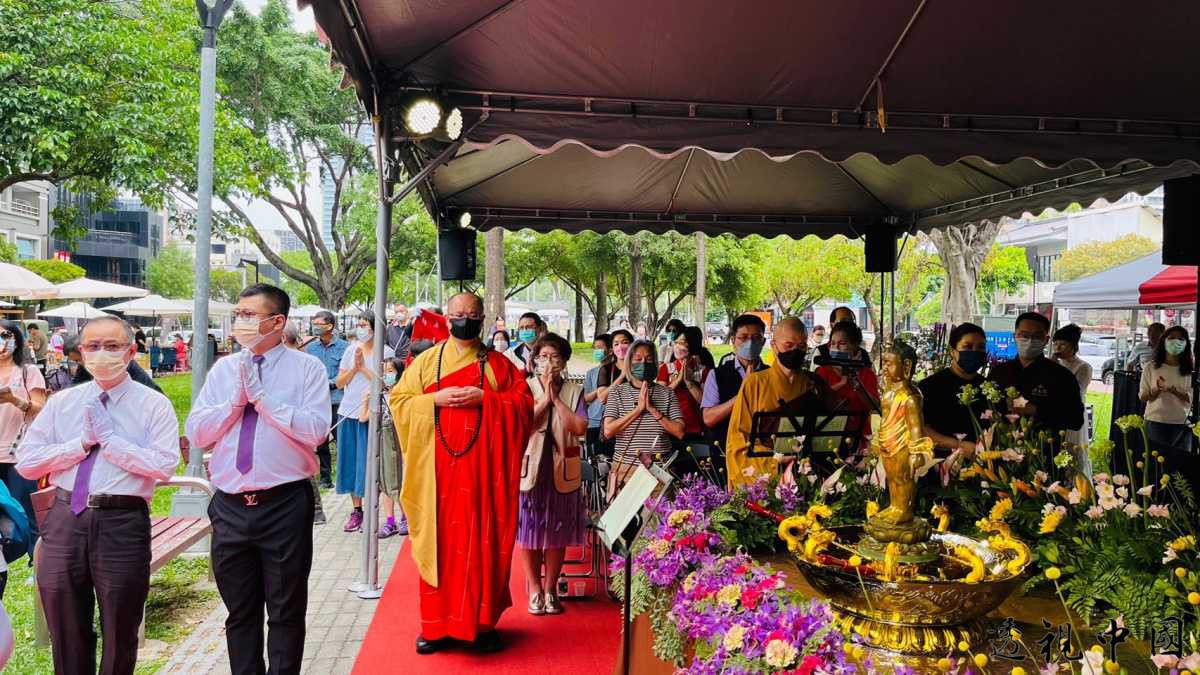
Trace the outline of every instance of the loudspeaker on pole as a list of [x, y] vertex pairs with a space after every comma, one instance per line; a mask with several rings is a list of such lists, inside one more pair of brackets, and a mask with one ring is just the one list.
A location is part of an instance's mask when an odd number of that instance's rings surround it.
[[869, 273], [881, 273], [892, 272], [897, 269], [897, 240], [896, 231], [889, 225], [880, 223], [872, 226], [867, 230], [864, 249], [865, 259], [865, 271]]
[[1167, 180], [1164, 184], [1163, 240], [1162, 263], [1168, 265], [1200, 265], [1200, 239], [1197, 235], [1197, 229], [1200, 225], [1200, 174], [1191, 176]]
[[477, 258], [476, 251], [476, 230], [465, 228], [457, 228], [438, 231], [438, 252], [440, 264], [440, 278], [444, 281], [462, 281], [475, 279]]

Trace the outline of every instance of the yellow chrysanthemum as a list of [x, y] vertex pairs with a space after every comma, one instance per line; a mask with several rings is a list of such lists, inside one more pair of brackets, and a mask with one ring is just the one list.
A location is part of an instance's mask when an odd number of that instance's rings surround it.
[[1059, 579], [1062, 573], [1058, 567], [1051, 567], [1045, 570], [1045, 575], [1048, 579], [1053, 581]]
[[1193, 549], [1196, 547], [1196, 538], [1192, 535], [1184, 535], [1168, 543], [1168, 547], [1178, 552], [1181, 551]]
[[681, 509], [672, 511], [668, 516], [667, 522], [670, 527], [678, 527], [690, 521], [694, 514], [693, 510]]
[[989, 520], [994, 521], [1001, 521], [1013, 510], [1013, 501], [1009, 498], [1005, 498], [999, 500], [994, 504], [989, 513]]
[[1042, 519], [1039, 530], [1039, 534], [1048, 534], [1054, 532], [1064, 519], [1064, 513], [1057, 510], [1053, 510], [1046, 513]]
[[740, 624], [733, 624], [726, 633], [722, 641], [724, 648], [731, 653], [736, 651], [742, 647], [746, 631], [746, 627]]
[[826, 504], [817, 503], [813, 505], [807, 510], [806, 515], [809, 519], [815, 522], [822, 518], [830, 517], [832, 514], [832, 509]]
[[716, 597], [718, 603], [727, 607], [735, 607], [741, 598], [742, 592], [742, 587], [738, 584], [734, 583], [723, 586], [717, 593]]

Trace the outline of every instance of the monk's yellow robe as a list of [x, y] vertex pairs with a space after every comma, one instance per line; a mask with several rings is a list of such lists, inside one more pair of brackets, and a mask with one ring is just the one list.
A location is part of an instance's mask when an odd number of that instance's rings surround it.
[[[517, 526], [519, 468], [531, 428], [533, 399], [522, 373], [503, 355], [482, 348], [478, 342], [460, 350], [453, 341], [441, 342], [414, 358], [388, 397], [404, 461], [404, 477], [400, 498], [409, 523], [412, 554], [420, 574], [421, 635], [429, 641], [449, 637], [472, 641], [478, 633], [493, 629], [502, 612], [511, 605], [509, 577]], [[434, 397], [439, 389], [465, 386], [480, 387], [485, 392], [480, 406], [435, 408]]]
[[[759, 412], [772, 412], [780, 409], [780, 401], [791, 402], [802, 396], [813, 394], [824, 395], [824, 389], [815, 375], [807, 371], [796, 372], [790, 382], [780, 367], [750, 373], [743, 382], [732, 408], [726, 444], [726, 460], [727, 478], [730, 489], [751, 484], [762, 474], [773, 475], [778, 471], [778, 463], [770, 456], [752, 458], [748, 456], [753, 415]], [[759, 452], [773, 453], [773, 447], [759, 442], [754, 449]]]

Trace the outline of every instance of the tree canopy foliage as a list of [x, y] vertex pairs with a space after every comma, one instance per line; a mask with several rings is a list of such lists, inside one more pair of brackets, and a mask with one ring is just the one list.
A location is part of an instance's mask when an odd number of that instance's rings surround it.
[[1109, 241], [1094, 241], [1085, 243], [1065, 251], [1055, 265], [1055, 271], [1060, 281], [1068, 281], [1100, 272], [1148, 255], [1159, 249], [1161, 245], [1146, 237], [1134, 233]]
[[47, 260], [23, 260], [19, 264], [52, 283], [58, 284], [84, 277], [86, 272], [82, 267], [62, 260], [54, 259]]
[[146, 269], [146, 287], [153, 293], [173, 299], [193, 298], [194, 280], [194, 261], [191, 253], [180, 245], [172, 244], [162, 248], [156, 258], [148, 263]]

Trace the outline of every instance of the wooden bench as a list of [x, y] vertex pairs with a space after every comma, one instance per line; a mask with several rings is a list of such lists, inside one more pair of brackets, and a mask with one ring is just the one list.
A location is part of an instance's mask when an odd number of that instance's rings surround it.
[[[207, 518], [189, 517], [157, 516], [151, 518], [151, 554], [150, 569], [151, 575], [211, 533], [213, 527]], [[209, 481], [200, 478], [183, 476], [174, 476], [166, 481], [160, 481], [156, 487], [167, 487], [197, 489], [206, 493], [211, 499], [215, 493]], [[55, 488], [51, 487], [32, 495], [36, 520], [40, 530], [55, 498]], [[35, 595], [35, 645], [42, 647], [49, 646], [49, 636], [46, 630], [39, 595]], [[35, 547], [33, 561], [37, 564], [41, 543], [40, 537]], [[145, 620], [139, 629], [139, 644], [143, 638]], [[211, 553], [208, 578], [212, 580]]]

